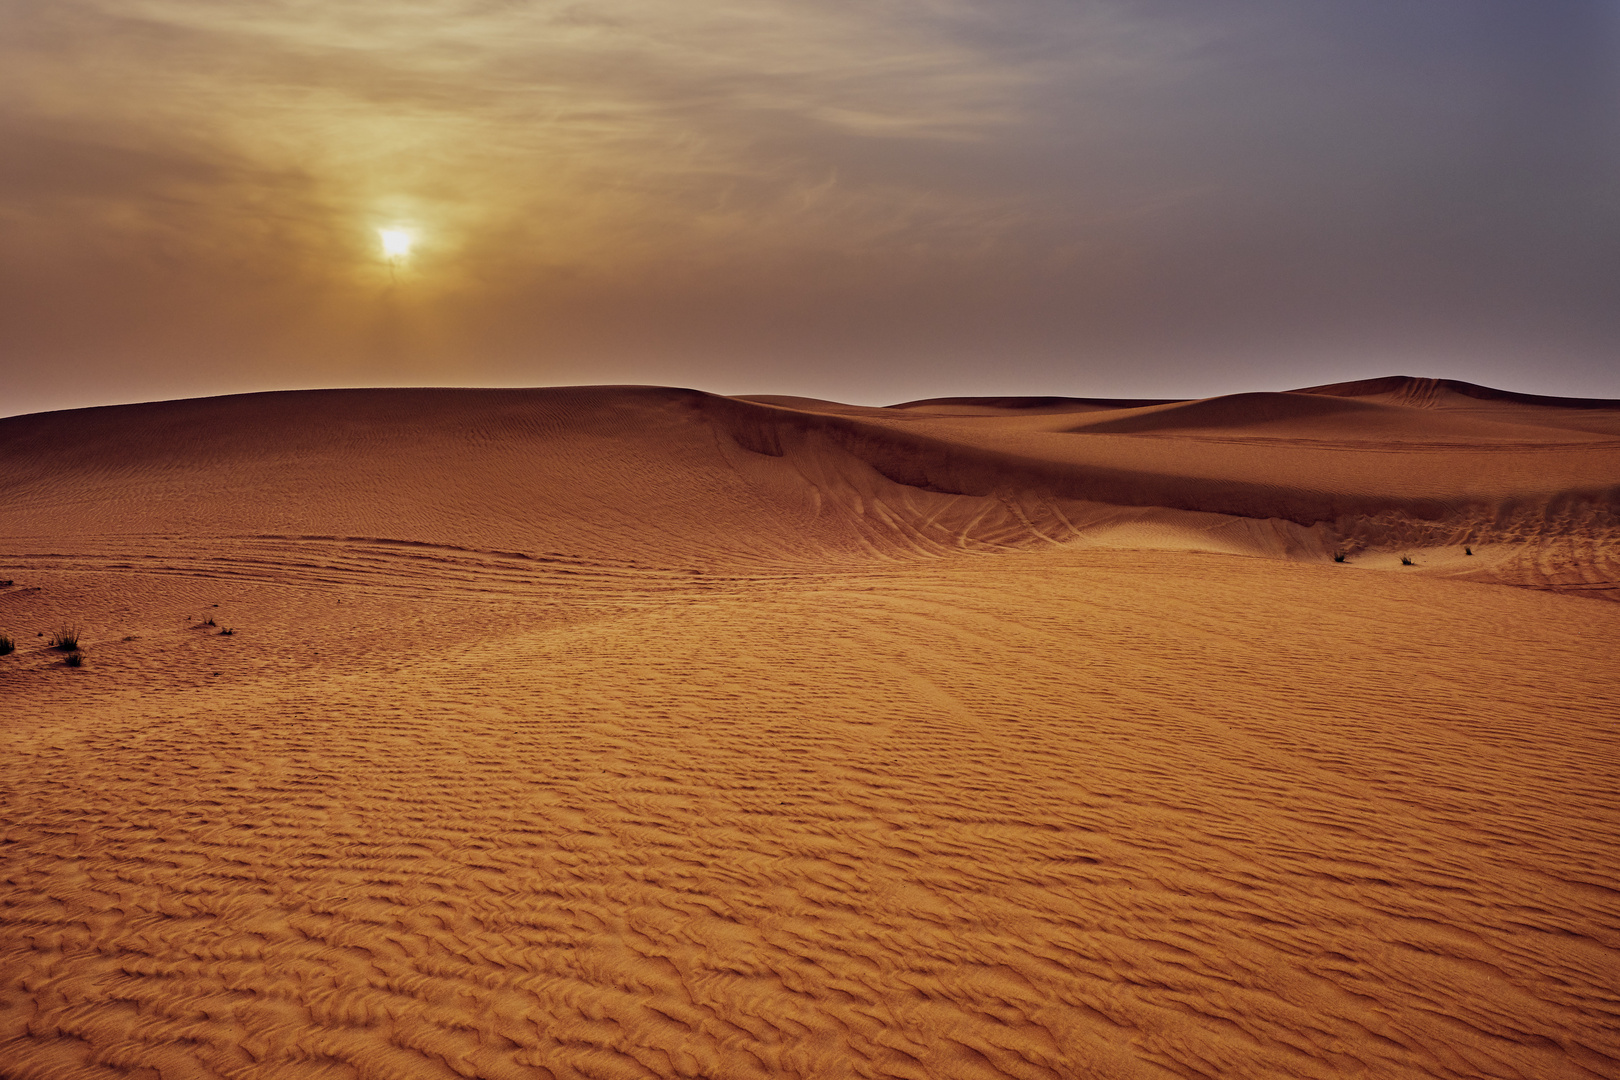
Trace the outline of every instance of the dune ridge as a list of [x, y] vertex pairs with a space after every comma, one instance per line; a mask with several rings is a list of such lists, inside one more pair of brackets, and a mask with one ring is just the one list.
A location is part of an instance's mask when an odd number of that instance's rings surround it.
[[1357, 398], [1392, 398], [1414, 407], [1436, 408], [1449, 403], [1456, 407], [1455, 398], [1460, 397], [1478, 400], [1565, 409], [1614, 411], [1620, 408], [1620, 401], [1612, 399], [1593, 399], [1529, 394], [1492, 388], [1459, 380], [1402, 376], [1380, 378], [1314, 386], [1294, 391], [1300, 393]]
[[[527, 1078], [1620, 1077], [1620, 671], [1617, 539], [1620, 408], [1468, 393], [1429, 379], [1180, 402], [941, 398], [885, 408], [652, 387], [281, 392], [0, 419], [0, 630], [18, 643], [0, 662], [0, 1073], [11, 1078]], [[71, 670], [46, 635], [77, 626], [85, 663]]]
[[[1097, 539], [1140, 521], [1136, 544], [1156, 534], [1261, 536], [1254, 553], [1307, 558], [1462, 545], [1501, 548], [1474, 571], [1488, 581], [1609, 593], [1620, 576], [1612, 556], [1620, 525], [1620, 406], [1583, 401], [1580, 415], [1613, 428], [1613, 436], [1546, 425], [1539, 416], [1436, 422], [1434, 410], [1351, 398], [1341, 386], [1332, 393], [1249, 394], [1165, 404], [1083, 402], [1079, 427], [1066, 423], [1074, 399], [978, 403], [979, 415], [930, 413], [926, 401], [887, 409], [774, 404], [664, 388], [580, 388], [533, 391], [332, 391], [262, 395], [83, 411], [72, 420], [23, 417], [0, 423], [10, 533], [88, 531], [91, 518], [150, 533], [201, 528], [217, 534], [301, 531], [296, 503], [307, 485], [374, 490], [343, 531], [399, 538], [442, 541], [462, 540], [472, 518], [493, 548], [578, 550], [611, 547], [624, 520], [599, 531], [552, 519], [557, 536], [535, 523], [534, 504], [600, 502], [608, 518], [667, 499], [705, 501], [707, 516], [695, 534], [682, 514], [642, 514], [641, 532], [705, 565], [739, 559], [798, 561], [809, 551], [923, 553]], [[170, 462], [185, 485], [201, 470], [244, 501], [207, 523], [178, 515], [180, 502], [162, 490]], [[541, 473], [526, 458], [562, 442], [595, 448], [591, 462], [563, 456]], [[1360, 385], [1370, 397], [1454, 389], [1386, 380]], [[717, 550], [711, 537], [730, 520], [753, 550]], [[1490, 401], [1521, 400], [1478, 389]]]

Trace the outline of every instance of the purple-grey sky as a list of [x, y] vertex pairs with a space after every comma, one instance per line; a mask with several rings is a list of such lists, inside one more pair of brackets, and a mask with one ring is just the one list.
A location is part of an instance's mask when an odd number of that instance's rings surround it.
[[[1620, 5], [1608, 0], [581, 0], [0, 0], [0, 413], [286, 387], [641, 382], [876, 403], [943, 395], [1197, 396], [1399, 373], [1448, 376], [1540, 393], [1620, 397]], [[410, 255], [387, 261], [377, 231], [409, 231]]]

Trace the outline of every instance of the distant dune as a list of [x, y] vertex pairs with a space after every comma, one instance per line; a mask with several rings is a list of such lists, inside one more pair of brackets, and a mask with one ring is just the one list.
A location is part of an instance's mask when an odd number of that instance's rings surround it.
[[1419, 549], [1481, 548], [1475, 563], [1428, 558], [1422, 572], [1611, 595], [1620, 576], [1620, 403], [1534, 398], [1437, 380], [1391, 379], [1287, 393], [1252, 393], [1195, 401], [1151, 403], [1058, 399], [950, 399], [873, 409], [800, 399], [736, 399], [660, 387], [612, 387], [523, 390], [349, 390], [276, 393], [82, 410], [0, 420], [2, 531], [10, 537], [353, 535], [519, 553], [649, 561], [686, 567], [798, 565], [806, 558], [889, 558], [1079, 542], [1199, 549], [1320, 560], [1337, 551], [1386, 559]]
[[[1528, 396], [1445, 380], [1395, 378], [1192, 401], [944, 397], [881, 408], [655, 387], [303, 390], [0, 418], [0, 629], [17, 647], [0, 660], [0, 1077], [66, 1077], [1605, 1077], [1620, 1076], [1620, 604], [1620, 521], [1620, 402]], [[76, 628], [81, 667], [51, 639]]]

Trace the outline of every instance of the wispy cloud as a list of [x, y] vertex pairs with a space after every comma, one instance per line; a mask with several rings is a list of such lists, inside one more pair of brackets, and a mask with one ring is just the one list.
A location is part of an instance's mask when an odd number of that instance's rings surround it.
[[[66, 0], [14, 15], [12, 86], [31, 102], [12, 122], [80, 143], [80, 158], [118, 154], [168, 160], [173, 195], [179, 175], [208, 171], [249, 184], [243, 170], [278, 179], [297, 174], [359, 236], [372, 216], [418, 215], [448, 243], [482, 228], [508, 232], [523, 221], [547, 220], [551, 236], [579, 231], [569, 257], [609, 250], [622, 260], [631, 234], [654, 246], [686, 225], [706, 236], [744, 212], [756, 240], [829, 226], [847, 192], [851, 208], [842, 242], [886, 199], [900, 204], [878, 233], [890, 233], [924, 204], [950, 203], [959, 218], [968, 192], [949, 199], [950, 179], [916, 167], [949, 162], [951, 144], [994, 142], [1020, 123], [1033, 75], [974, 48], [962, 26], [974, 13], [967, 6], [746, 4], [681, 7], [649, 3], [503, 4], [448, 0], [413, 3], [231, 3], [184, 0], [108, 3]], [[904, 161], [896, 143], [933, 144], [917, 164]], [[54, 200], [65, 190], [54, 182], [12, 197]]]

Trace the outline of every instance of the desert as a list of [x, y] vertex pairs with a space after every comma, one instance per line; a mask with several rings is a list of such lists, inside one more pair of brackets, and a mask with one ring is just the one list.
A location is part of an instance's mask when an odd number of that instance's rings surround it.
[[284, 391], [45, 412], [0, 420], [0, 631], [16, 645], [0, 665], [0, 1074], [12, 1080], [103, 1078], [1165, 1077], [1617, 1077], [1620, 1064], [1620, 401], [1532, 396], [1444, 379], [1395, 377], [1201, 399], [938, 398], [880, 407], [647, 386]]

